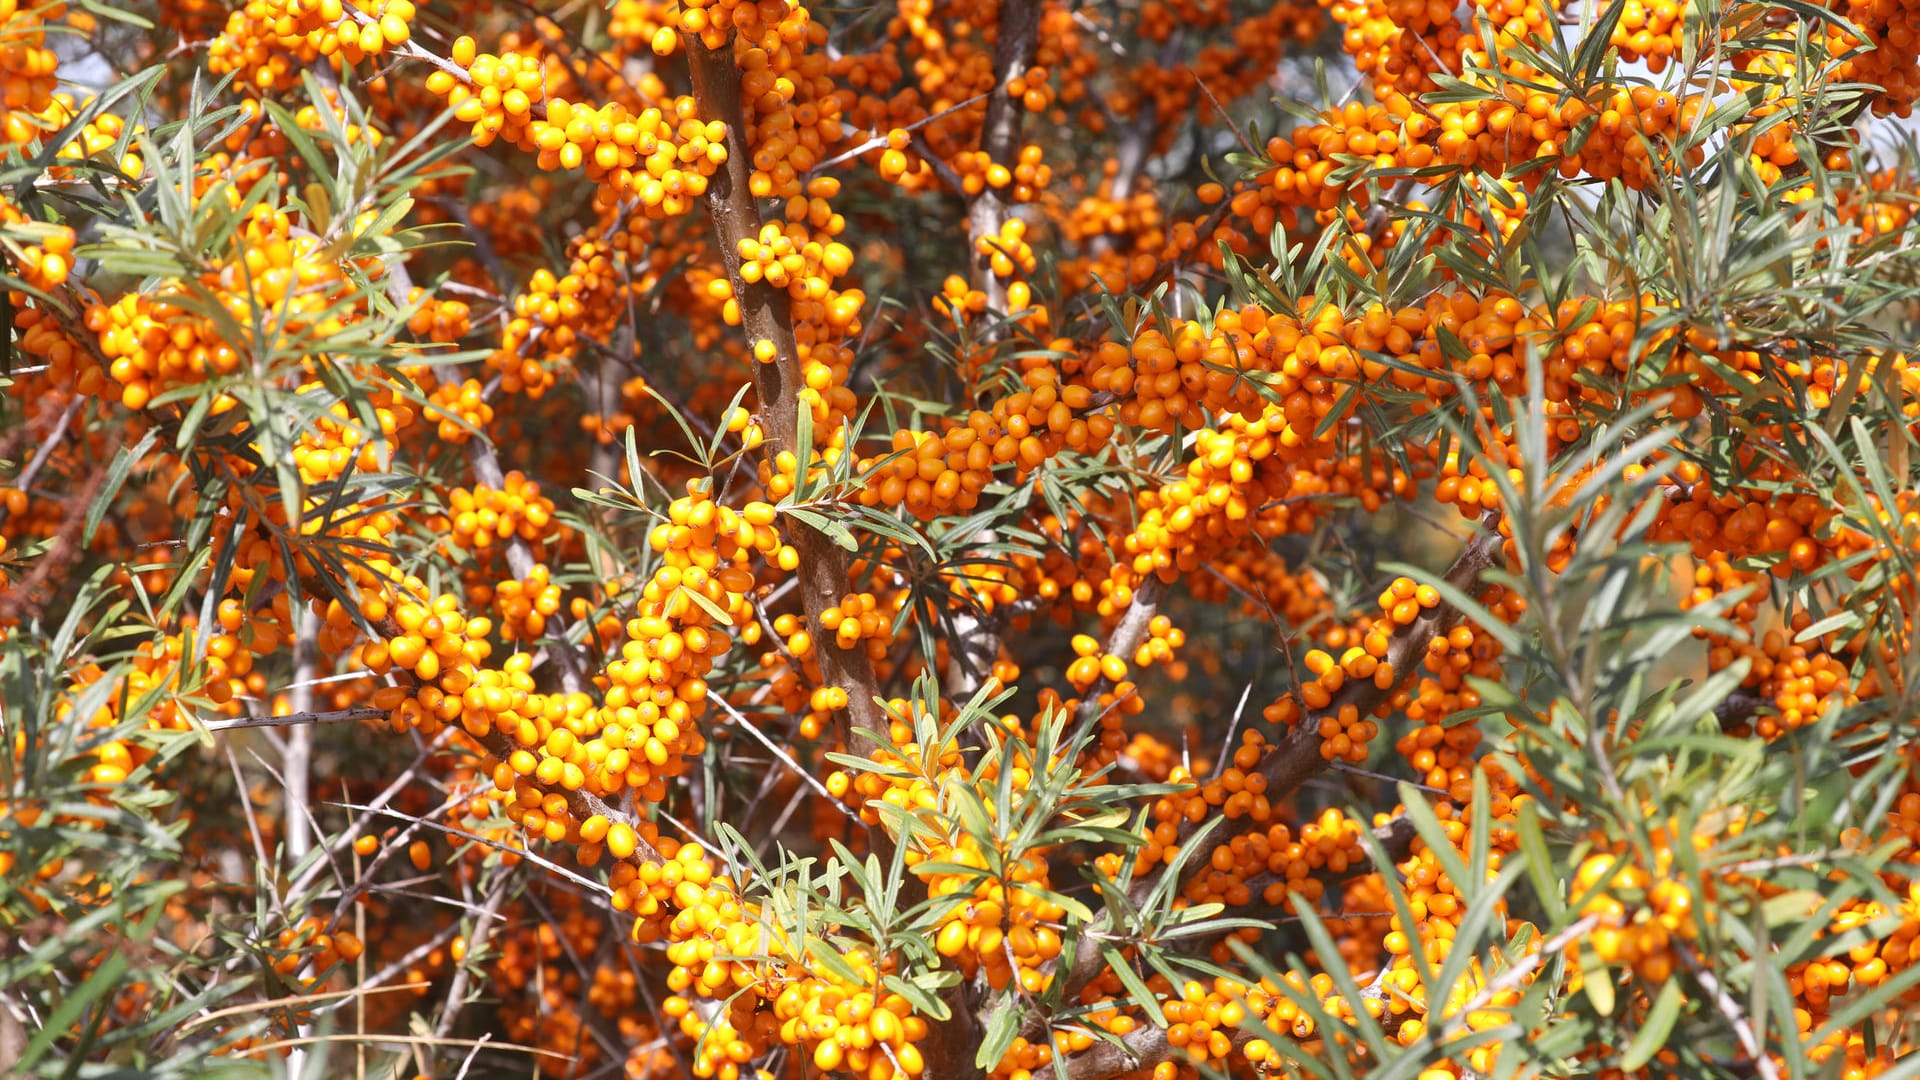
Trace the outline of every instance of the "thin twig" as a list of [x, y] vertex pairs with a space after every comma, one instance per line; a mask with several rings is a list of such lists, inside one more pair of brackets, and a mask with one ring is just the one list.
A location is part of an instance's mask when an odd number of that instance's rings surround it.
[[1750, 1021], [1738, 1003], [1725, 989], [1714, 974], [1701, 963], [1689, 946], [1682, 944], [1676, 950], [1696, 981], [1733, 1028], [1736, 1037], [1758, 1075], [1764, 1080], [1779, 1080], [1778, 1066], [1766, 1052]]
[[301, 711], [279, 716], [248, 716], [230, 719], [204, 722], [203, 726], [210, 732], [218, 732], [253, 728], [286, 727], [354, 721], [383, 720], [389, 715], [387, 710], [369, 706], [355, 706], [346, 709], [325, 711]]
[[492, 929], [498, 909], [513, 885], [515, 876], [503, 863], [476, 918], [476, 923], [466, 951], [467, 960], [457, 965], [445, 999], [446, 1003], [435, 1029], [435, 1038], [445, 1038], [453, 1029], [466, 1003], [467, 984]]

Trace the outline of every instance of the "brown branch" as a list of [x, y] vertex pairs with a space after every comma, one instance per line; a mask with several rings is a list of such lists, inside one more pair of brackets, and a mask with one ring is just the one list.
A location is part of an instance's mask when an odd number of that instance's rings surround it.
[[372, 720], [385, 720], [389, 714], [387, 710], [369, 706], [356, 706], [344, 709], [325, 711], [301, 711], [279, 716], [248, 716], [225, 720], [205, 722], [204, 727], [211, 732], [270, 727], [290, 727], [303, 725]]
[[[548, 651], [559, 670], [563, 689], [568, 693], [585, 693], [590, 685], [577, 650], [567, 635], [566, 620], [557, 612], [546, 620], [545, 635], [549, 642]], [[496, 490], [504, 487], [505, 481], [494, 447], [483, 437], [473, 437], [465, 445], [465, 452], [476, 482]], [[536, 565], [529, 543], [516, 532], [507, 541], [506, 556], [509, 567], [516, 578], [524, 581], [531, 576]]]
[[[747, 141], [739, 73], [729, 48], [710, 50], [697, 34], [683, 34], [694, 95], [702, 115], [726, 125], [727, 160], [710, 180], [705, 198], [717, 241], [749, 341], [769, 343], [775, 353], [772, 362], [753, 361], [753, 378], [760, 409], [769, 421], [765, 450], [770, 460], [797, 437], [801, 378], [789, 298], [763, 280], [747, 283], [741, 275], [740, 240], [758, 237], [762, 217], [749, 187], [752, 151]], [[887, 718], [876, 699], [879, 688], [868, 657], [862, 649], [840, 650], [820, 622], [820, 613], [837, 605], [850, 580], [848, 554], [825, 535], [791, 518], [783, 530], [798, 555], [801, 600], [824, 683], [844, 689], [850, 698], [840, 740], [851, 752], [864, 754], [878, 747], [871, 738], [857, 734], [861, 729], [885, 737]], [[797, 468], [803, 477], [810, 463], [800, 461]]]
[[508, 894], [514, 881], [514, 875], [503, 866], [477, 914], [474, 928], [466, 953], [466, 961], [457, 965], [445, 999], [446, 1004], [434, 1030], [435, 1038], [444, 1039], [453, 1032], [459, 1016], [467, 1003], [467, 989], [471, 974], [479, 962], [479, 958], [492, 931], [498, 909]]
[[[1382, 690], [1370, 679], [1349, 680], [1325, 707], [1299, 718], [1285, 737], [1269, 750], [1258, 769], [1266, 779], [1269, 799], [1283, 799], [1328, 766], [1320, 754], [1319, 721], [1351, 705], [1363, 716], [1373, 712], [1416, 672], [1433, 638], [1449, 631], [1463, 615], [1445, 602], [1421, 613], [1419, 617], [1396, 633], [1384, 662], [1392, 664], [1395, 677], [1394, 684]], [[1471, 591], [1501, 551], [1504, 539], [1490, 528], [1469, 542], [1446, 573], [1445, 580], [1460, 591]], [[1492, 514], [1482, 523], [1491, 524]]]
[[[1034, 51], [1042, 8], [1041, 0], [1003, 0], [998, 15], [998, 35], [993, 60], [994, 88], [990, 94], [982, 127], [980, 148], [992, 162], [1012, 169], [1016, 157], [1021, 115], [1026, 106], [1009, 92], [1008, 83], [1026, 74]], [[997, 189], [988, 184], [969, 202], [967, 214], [969, 243], [976, 245], [981, 238], [997, 235], [1010, 208]], [[977, 247], [972, 250], [972, 286], [986, 295], [988, 312], [998, 315], [1005, 312], [1005, 288], [991, 269], [991, 255], [978, 252]]]
[[955, 194], [964, 196], [964, 180], [952, 167], [949, 163], [935, 152], [922, 134], [916, 133], [912, 136], [910, 145], [930, 167], [942, 184]]
[[[1147, 635], [1151, 623], [1166, 592], [1167, 584], [1157, 576], [1150, 576], [1133, 590], [1128, 609], [1109, 636], [1103, 653], [1119, 656], [1131, 666], [1133, 656]], [[1101, 695], [1112, 690], [1114, 684], [1103, 677], [1085, 692], [1076, 717], [1083, 723], [1098, 715], [1101, 708], [1099, 701]]]

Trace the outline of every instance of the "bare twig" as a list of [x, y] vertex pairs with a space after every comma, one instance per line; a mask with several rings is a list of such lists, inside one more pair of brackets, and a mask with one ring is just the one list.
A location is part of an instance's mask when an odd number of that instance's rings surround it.
[[1716, 1008], [1731, 1025], [1741, 1048], [1762, 1080], [1779, 1080], [1778, 1066], [1766, 1052], [1749, 1019], [1739, 1004], [1720, 983], [1716, 976], [1703, 965], [1690, 947], [1683, 944], [1677, 948], [1678, 954], [1700, 987], [1706, 992]]
[[445, 999], [446, 1003], [435, 1029], [435, 1038], [444, 1038], [451, 1033], [466, 1002], [467, 984], [493, 927], [495, 916], [513, 885], [515, 875], [502, 863], [476, 918], [475, 926], [466, 953], [468, 960], [457, 965]]
[[[890, 139], [886, 134], [866, 139], [852, 148], [818, 163], [807, 174], [808, 178], [822, 174], [824, 170], [868, 152], [888, 145]], [[913, 133], [928, 125], [971, 106], [988, 97], [985, 93], [975, 95], [905, 126], [902, 130]], [[927, 154], [929, 161], [934, 160], [934, 155]]]
[[840, 799], [835, 798], [818, 778], [804, 768], [788, 753], [778, 746], [721, 696], [715, 695], [711, 699], [719, 704], [734, 721], [737, 727], [745, 730], [799, 778], [844, 815], [857, 822], [859, 817], [845, 806]]
[[[58, 446], [64, 439], [70, 424], [87, 399], [81, 395], [76, 395], [67, 405], [51, 430], [21, 472], [11, 481], [10, 486], [22, 491], [30, 489]], [[8, 512], [4, 506], [0, 504], [0, 522], [4, 522]]]
[[251, 728], [284, 727], [357, 721], [386, 719], [389, 711], [369, 706], [356, 706], [345, 709], [325, 711], [299, 711], [280, 716], [248, 716], [230, 719], [204, 722], [204, 726], [210, 733]]
[[[292, 726], [285, 743], [280, 763], [284, 788], [283, 826], [287, 856], [291, 864], [297, 864], [311, 848], [312, 840], [308, 816], [310, 800], [311, 764], [314, 726], [307, 723]], [[311, 610], [302, 610], [296, 616], [294, 684], [289, 696], [292, 711], [311, 714], [314, 699], [313, 680], [317, 663], [319, 621]]]

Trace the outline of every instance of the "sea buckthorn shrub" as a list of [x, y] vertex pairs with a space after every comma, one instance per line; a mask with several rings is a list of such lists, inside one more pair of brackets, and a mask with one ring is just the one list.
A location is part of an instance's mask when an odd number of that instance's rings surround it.
[[1901, 126], [1920, 84], [1920, 38], [1905, 0], [1678, 4], [1664, 0], [1243, 0], [862, 2], [197, 0], [0, 4], [0, 985], [0, 1069], [21, 1075], [1073, 1079], [1897, 1078], [1919, 1072], [1920, 634], [1920, 158]]

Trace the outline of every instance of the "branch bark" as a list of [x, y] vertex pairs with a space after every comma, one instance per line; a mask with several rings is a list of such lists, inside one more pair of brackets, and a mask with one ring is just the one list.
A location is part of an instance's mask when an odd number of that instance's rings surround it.
[[[282, 771], [285, 788], [282, 825], [289, 865], [297, 865], [312, 847], [312, 833], [309, 826], [311, 766], [314, 726], [301, 723], [288, 732], [282, 756]], [[294, 682], [289, 695], [293, 712], [311, 714], [314, 696], [313, 685], [317, 661], [318, 619], [311, 610], [296, 613], [296, 626]]]
[[[757, 237], [762, 223], [759, 208], [749, 188], [751, 155], [742, 103], [740, 74], [729, 49], [709, 50], [697, 34], [683, 34], [694, 95], [703, 116], [725, 123], [728, 159], [710, 179], [705, 200], [749, 341], [770, 343], [775, 355], [771, 362], [754, 362], [753, 379], [761, 413], [769, 420], [765, 451], [770, 459], [798, 437], [798, 394], [803, 384], [788, 298], [763, 280], [748, 283], [742, 276], [738, 241]], [[865, 754], [878, 747], [859, 730], [884, 733], [887, 726], [870, 660], [862, 649], [840, 650], [819, 621], [820, 612], [837, 605], [848, 584], [850, 562], [846, 552], [820, 532], [791, 518], [782, 528], [798, 555], [801, 599], [824, 683], [846, 690], [849, 700], [841, 741], [850, 752]]]
[[[576, 649], [567, 636], [566, 622], [559, 612], [547, 619], [545, 635], [549, 641], [548, 652], [560, 673], [562, 687], [569, 693], [585, 693], [590, 684]], [[465, 446], [466, 455], [476, 482], [495, 489], [504, 487], [504, 475], [493, 447], [483, 437], [469, 438]], [[529, 543], [517, 533], [508, 539], [506, 555], [509, 568], [517, 579], [526, 580], [536, 566]]]
[[[1002, 0], [998, 22], [998, 35], [993, 58], [994, 81], [982, 127], [980, 148], [992, 162], [1012, 169], [1024, 104], [1008, 91], [1009, 82], [1024, 75], [1029, 68], [1036, 41], [1042, 6], [1041, 0]], [[968, 237], [973, 245], [986, 236], [997, 235], [1009, 209], [998, 189], [989, 185], [968, 202]], [[1005, 314], [1005, 288], [991, 269], [991, 256], [973, 250], [972, 284], [987, 297], [987, 311], [996, 315]]]
[[[1151, 623], [1166, 592], [1167, 584], [1156, 576], [1150, 576], [1133, 591], [1128, 609], [1110, 635], [1104, 649], [1105, 653], [1121, 657], [1131, 665], [1131, 658], [1146, 637]], [[1101, 694], [1112, 689], [1114, 684], [1103, 677], [1083, 695], [1076, 719], [1084, 723], [1099, 715]]]
[[[1267, 781], [1268, 797], [1276, 801], [1286, 797], [1328, 766], [1319, 753], [1322, 741], [1318, 730], [1320, 720], [1352, 705], [1364, 716], [1388, 700], [1403, 682], [1414, 674], [1433, 639], [1460, 623], [1461, 613], [1445, 602], [1425, 612], [1395, 635], [1385, 662], [1392, 663], [1396, 678], [1394, 685], [1382, 690], [1370, 680], [1349, 680], [1325, 708], [1309, 713], [1296, 722], [1285, 738], [1270, 749], [1258, 768]], [[1445, 581], [1463, 591], [1470, 591], [1500, 553], [1504, 539], [1490, 527], [1468, 543], [1445, 574]]]
[[326, 711], [298, 711], [282, 716], [248, 716], [225, 720], [205, 722], [204, 726], [211, 732], [268, 727], [291, 727], [316, 724], [370, 720], [385, 720], [389, 711], [370, 706], [356, 706], [345, 709]]

